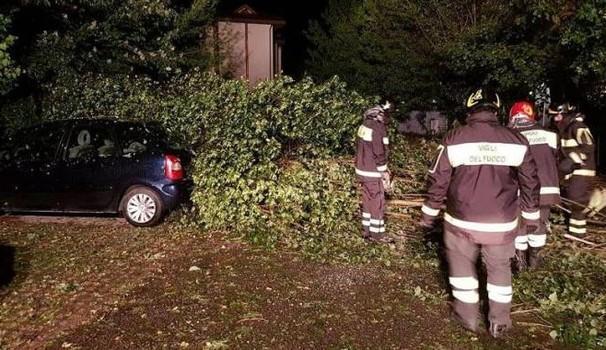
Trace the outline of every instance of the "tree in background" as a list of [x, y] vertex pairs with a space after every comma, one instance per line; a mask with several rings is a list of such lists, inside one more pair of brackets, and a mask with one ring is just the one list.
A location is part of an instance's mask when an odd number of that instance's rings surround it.
[[331, 0], [321, 21], [312, 22], [308, 31], [308, 38], [312, 46], [309, 51], [309, 58], [307, 64], [308, 73], [317, 78], [326, 79], [334, 75], [340, 76], [354, 87], [367, 94], [377, 94], [399, 101], [406, 101], [408, 105], [421, 105], [437, 94], [436, 85], [433, 81], [431, 57], [427, 53], [428, 48], [426, 41], [420, 41], [411, 34], [414, 30], [407, 18], [408, 13], [401, 10], [406, 7], [403, 2], [395, 0]]
[[6, 93], [13, 87], [14, 83], [21, 73], [20, 68], [15, 63], [11, 56], [9, 51], [13, 44], [16, 38], [13, 36], [8, 34], [8, 27], [10, 24], [10, 18], [0, 14], [0, 96]]
[[13, 12], [17, 31], [24, 33], [19, 58], [24, 63], [28, 76], [38, 82], [60, 71], [68, 70], [107, 73], [130, 73], [145, 74], [160, 78], [174, 74], [194, 66], [206, 66], [209, 54], [200, 48], [206, 33], [205, 28], [214, 17], [215, 0], [166, 1], [161, 0], [32, 0], [10, 8]]
[[588, 1], [556, 0], [539, 1], [523, 0], [500, 1], [494, 0], [404, 0], [331, 0], [321, 21], [311, 23], [307, 34], [311, 44], [307, 65], [309, 73], [316, 78], [323, 79], [336, 74], [361, 91], [398, 99], [404, 102], [406, 108], [429, 108], [434, 98], [444, 109], [459, 106], [463, 96], [472, 88], [479, 85], [492, 85], [507, 99], [525, 97], [543, 83], [551, 86], [557, 98], [565, 97], [594, 106], [605, 106], [606, 79], [606, 0]]
[[560, 42], [567, 58], [568, 70], [572, 81], [587, 102], [595, 108], [606, 109], [606, 0], [596, 0], [594, 1], [584, 1], [577, 7], [573, 17], [563, 26]]
[[[20, 39], [14, 42], [15, 59], [23, 70], [17, 88], [0, 100], [0, 118], [12, 118], [11, 125], [22, 119], [34, 120], [40, 116], [49, 91], [77, 84], [77, 80], [88, 73], [115, 78], [118, 82], [126, 74], [143, 76], [155, 81], [166, 81], [194, 68], [205, 68], [212, 64], [213, 53], [205, 49], [204, 43], [209, 32], [207, 28], [214, 21], [216, 0], [22, 0], [16, 4], [0, 4], [0, 13], [10, 13], [13, 21], [12, 31]], [[0, 21], [0, 33], [3, 27]]]

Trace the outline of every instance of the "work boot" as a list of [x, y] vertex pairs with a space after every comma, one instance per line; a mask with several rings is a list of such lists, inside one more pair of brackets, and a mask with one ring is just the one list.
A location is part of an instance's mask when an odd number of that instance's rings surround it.
[[494, 338], [500, 338], [504, 336], [506, 334], [510, 327], [508, 325], [502, 324], [494, 324], [491, 322], [489, 327], [489, 331], [490, 335]]
[[451, 319], [453, 320], [462, 327], [468, 331], [473, 333], [475, 334], [479, 334], [479, 328], [476, 321], [476, 323], [470, 323], [470, 322], [463, 319], [453, 311], [451, 313]]
[[528, 266], [527, 254], [527, 250], [516, 250], [515, 258], [515, 262], [516, 266], [518, 272], [522, 272], [526, 270]]
[[534, 269], [539, 268], [542, 264], [543, 260], [541, 256], [540, 255], [541, 248], [531, 248], [533, 247], [529, 248], [528, 260], [528, 264], [529, 268]]

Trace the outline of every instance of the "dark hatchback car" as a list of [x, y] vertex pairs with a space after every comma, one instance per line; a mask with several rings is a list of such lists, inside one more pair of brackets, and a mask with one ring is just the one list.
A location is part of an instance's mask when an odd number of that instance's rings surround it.
[[0, 146], [0, 210], [10, 212], [121, 213], [134, 226], [152, 226], [158, 223], [167, 213], [178, 205], [183, 195], [184, 185], [184, 175], [182, 159], [188, 157], [185, 153], [169, 147], [166, 135], [159, 125], [100, 119], [88, 120], [73, 120], [52, 122], [21, 130]]

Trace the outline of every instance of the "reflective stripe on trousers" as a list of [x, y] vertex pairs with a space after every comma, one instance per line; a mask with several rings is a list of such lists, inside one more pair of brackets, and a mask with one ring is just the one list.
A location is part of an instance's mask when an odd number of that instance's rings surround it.
[[479, 312], [479, 301], [476, 263], [481, 253], [487, 273], [487, 289], [489, 296], [489, 320], [494, 323], [507, 325], [511, 325], [510, 313], [512, 293], [510, 260], [514, 255], [515, 250], [513, 242], [501, 245], [478, 245], [464, 237], [455, 234], [446, 230], [444, 236], [450, 277], [449, 282], [452, 287], [454, 300], [453, 305], [454, 311], [460, 319], [469, 325], [477, 325]]
[[[588, 205], [591, 194], [591, 183], [593, 179], [592, 177], [582, 176], [573, 176], [567, 182], [565, 190], [566, 196], [571, 200], [584, 206]], [[586, 225], [586, 215], [583, 208], [577, 205], [573, 205], [571, 208], [571, 214], [569, 222], [568, 229], [571, 234], [583, 235], [587, 232]]]
[[545, 246], [547, 237], [547, 225], [549, 221], [550, 211], [550, 206], [542, 206], [540, 209], [540, 220], [539, 227], [537, 231], [532, 233], [525, 233], [526, 227], [521, 228], [522, 232], [515, 238], [515, 249], [523, 251], [528, 249], [529, 246], [533, 248], [540, 248]]
[[372, 236], [376, 238], [381, 236], [385, 233], [384, 210], [385, 202], [383, 184], [381, 180], [375, 180], [377, 181], [361, 182], [362, 202], [362, 215], [363, 235], [366, 237]]

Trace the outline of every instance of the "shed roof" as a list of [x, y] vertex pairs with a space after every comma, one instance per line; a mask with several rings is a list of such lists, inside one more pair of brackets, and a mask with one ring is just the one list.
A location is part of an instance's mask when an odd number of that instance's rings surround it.
[[282, 17], [273, 16], [259, 12], [249, 5], [246, 4], [239, 7], [228, 16], [219, 17], [219, 21], [230, 22], [248, 23], [271, 24], [278, 27], [286, 26], [286, 22]]

